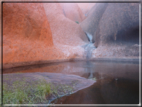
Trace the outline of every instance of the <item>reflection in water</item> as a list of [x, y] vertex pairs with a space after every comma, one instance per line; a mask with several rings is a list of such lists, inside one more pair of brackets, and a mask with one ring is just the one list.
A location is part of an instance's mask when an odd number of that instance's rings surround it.
[[59, 99], [54, 102], [54, 103], [71, 104], [138, 104], [139, 102], [139, 64], [134, 62], [125, 63], [123, 62], [106, 62], [86, 61], [88, 62], [83, 61], [79, 61], [77, 62], [73, 62], [57, 63], [53, 65], [51, 65], [53, 64], [36, 67], [38, 66], [15, 68], [11, 69], [3, 70], [3, 73], [15, 73], [20, 72], [24, 73], [35, 72], [50, 72], [54, 73], [71, 74], [78, 75], [85, 78], [90, 79], [96, 78], [96, 82], [91, 86], [87, 88], [81, 90], [69, 96], [66, 96]]
[[69, 96], [65, 96], [60, 99], [58, 99], [53, 103], [62, 104], [60, 103], [65, 104], [138, 104], [139, 102], [139, 96], [138, 81], [134, 81], [121, 78], [120, 77], [117, 81], [113, 78], [107, 78], [103, 80], [99, 80], [91, 86], [85, 89], [81, 90], [76, 93], [73, 94]]
[[92, 79], [93, 77], [93, 65], [90, 61], [86, 61], [86, 63], [87, 67], [86, 72], [90, 73], [88, 79]]

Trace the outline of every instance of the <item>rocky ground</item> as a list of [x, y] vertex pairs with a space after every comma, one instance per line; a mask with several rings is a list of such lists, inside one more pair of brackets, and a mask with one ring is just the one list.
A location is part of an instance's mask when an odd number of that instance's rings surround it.
[[[19, 73], [7, 74], [3, 74], [3, 98], [4, 104], [13, 104], [11, 103], [26, 104], [41, 103], [41, 104], [45, 103], [45, 104], [49, 103], [57, 98], [67, 95], [69, 95], [87, 87], [91, 86], [95, 81], [90, 79], [86, 79], [82, 77], [74, 75], [70, 75], [57, 73], [43, 73], [37, 72], [35, 73]], [[32, 98], [30, 99], [28, 101], [28, 98]], [[46, 93], [43, 93], [44, 92]], [[27, 96], [24, 96], [25, 95]]]

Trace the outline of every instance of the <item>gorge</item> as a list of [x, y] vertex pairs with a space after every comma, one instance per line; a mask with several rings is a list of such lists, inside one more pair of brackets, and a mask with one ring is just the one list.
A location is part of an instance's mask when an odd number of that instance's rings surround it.
[[[96, 2], [88, 3], [63, 3], [57, 0], [54, 0], [53, 3], [44, 2], [19, 2], [9, 3], [7, 0], [2, 3], [2, 57], [3, 93], [3, 104], [49, 104], [53, 103], [58, 104], [139, 104], [139, 60], [141, 44], [139, 41], [139, 7], [140, 3], [94, 3]], [[14, 100], [11, 93], [15, 94], [15, 95]], [[19, 92], [19, 95], [14, 93]], [[18, 91], [22, 89], [22, 91]]]

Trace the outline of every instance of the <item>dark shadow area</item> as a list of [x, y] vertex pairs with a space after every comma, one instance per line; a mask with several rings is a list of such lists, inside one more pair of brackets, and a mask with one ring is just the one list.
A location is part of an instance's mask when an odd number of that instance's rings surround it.
[[119, 78], [117, 79], [108, 77], [107, 78], [100, 80], [99, 80], [91, 86], [85, 89], [81, 90], [76, 93], [73, 94], [69, 96], [65, 96], [60, 99], [55, 101], [56, 104], [138, 104], [139, 102], [139, 90], [138, 85], [139, 87], [138, 81], [130, 80], [131, 79]]

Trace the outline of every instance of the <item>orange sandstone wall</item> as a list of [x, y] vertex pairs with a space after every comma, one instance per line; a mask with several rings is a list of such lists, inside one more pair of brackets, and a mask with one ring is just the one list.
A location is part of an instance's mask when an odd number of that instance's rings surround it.
[[84, 32], [81, 28], [79, 24], [76, 23], [65, 17], [63, 13], [62, 8], [58, 3], [8, 3], [4, 3], [3, 6], [3, 67], [6, 68], [20, 66], [33, 64], [37, 64], [49, 61], [54, 61], [70, 59], [77, 58], [83, 58], [84, 50], [81, 46], [87, 43], [87, 38]]
[[4, 68], [33, 63], [39, 61], [59, 59], [63, 56], [61, 52], [54, 47], [53, 42], [51, 30], [43, 7], [43, 4], [37, 3], [4, 3], [3, 6], [3, 62]]
[[52, 36], [49, 24], [45, 14], [44, 9], [42, 5], [43, 4], [31, 3], [4, 3], [3, 6], [3, 31], [4, 39], [7, 38], [14, 39], [12, 40], [19, 39], [23, 40], [23, 39], [31, 41], [41, 41], [45, 43], [45, 44], [49, 46], [53, 46]]

